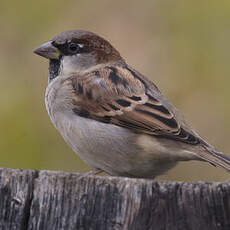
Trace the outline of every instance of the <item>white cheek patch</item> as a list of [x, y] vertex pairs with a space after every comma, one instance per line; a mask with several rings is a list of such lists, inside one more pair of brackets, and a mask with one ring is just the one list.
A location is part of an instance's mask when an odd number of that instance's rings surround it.
[[66, 75], [75, 74], [84, 71], [93, 66], [96, 64], [96, 60], [94, 56], [93, 55], [81, 53], [81, 54], [74, 55], [68, 56], [63, 56], [61, 62], [61, 67], [60, 74], [62, 75]]
[[61, 71], [63, 75], [68, 75], [72, 73], [76, 72], [76, 65], [74, 64], [71, 56], [65, 56], [62, 60], [62, 67]]

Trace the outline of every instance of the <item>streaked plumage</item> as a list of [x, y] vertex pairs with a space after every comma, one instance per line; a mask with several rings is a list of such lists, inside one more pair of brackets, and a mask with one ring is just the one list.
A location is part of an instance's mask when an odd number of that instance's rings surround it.
[[48, 44], [37, 49], [35, 53], [50, 59], [50, 72], [49, 83], [46, 93], [46, 101], [47, 109], [52, 121], [63, 137], [70, 146], [76, 152], [91, 166], [102, 170], [112, 175], [151, 178], [163, 173], [180, 161], [189, 160], [205, 160], [230, 172], [230, 159], [218, 152], [201, 138], [185, 121], [174, 106], [169, 103], [154, 84], [126, 63], [119, 53], [104, 39], [90, 32], [84, 31], [67, 31], [57, 36]]

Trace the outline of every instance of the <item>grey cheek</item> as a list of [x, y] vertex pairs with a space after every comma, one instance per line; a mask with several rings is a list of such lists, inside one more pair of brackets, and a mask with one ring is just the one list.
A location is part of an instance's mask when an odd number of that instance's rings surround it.
[[81, 53], [83, 54], [79, 54], [79, 57], [78, 55], [75, 61], [82, 67], [80, 68], [88, 68], [96, 64], [96, 57], [95, 59], [94, 55], [90, 54], [85, 54]]
[[83, 54], [79, 54], [71, 56], [67, 56], [63, 57], [62, 64], [62, 74], [76, 73], [82, 71], [86, 70], [86, 69], [91, 67], [96, 64], [96, 59], [94, 56], [94, 55], [89, 54], [85, 54], [81, 53]]

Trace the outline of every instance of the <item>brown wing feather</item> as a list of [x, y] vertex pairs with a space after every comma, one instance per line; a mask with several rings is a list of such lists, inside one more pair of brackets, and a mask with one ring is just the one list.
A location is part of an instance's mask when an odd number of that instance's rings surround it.
[[74, 112], [81, 116], [97, 120], [102, 122], [109, 123], [131, 129], [136, 132], [140, 132], [152, 135], [156, 135], [182, 141], [187, 143], [194, 144], [199, 143], [199, 138], [183, 129], [175, 117], [175, 114], [155, 96], [155, 93], [160, 93], [159, 91], [153, 83], [151, 83], [151, 88], [148, 87], [147, 81], [144, 77], [127, 66], [109, 66], [82, 76], [73, 77], [72, 82], [76, 96], [74, 103], [75, 107]]

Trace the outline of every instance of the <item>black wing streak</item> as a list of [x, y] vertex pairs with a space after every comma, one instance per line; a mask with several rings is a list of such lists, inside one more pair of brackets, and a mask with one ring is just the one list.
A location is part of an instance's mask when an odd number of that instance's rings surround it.
[[125, 107], [129, 107], [131, 104], [132, 103], [128, 101], [123, 99], [119, 99], [115, 101], [117, 102], [115, 103], [117, 103], [122, 106]]
[[156, 105], [149, 103], [145, 103], [144, 105], [155, 110], [157, 110], [167, 115], [170, 115], [170, 113], [164, 106], [160, 105]]
[[163, 117], [151, 112], [144, 110], [135, 108], [137, 109], [134, 109], [138, 112], [142, 113], [155, 118], [157, 119], [171, 128], [177, 128], [178, 126], [178, 125], [175, 119], [173, 118], [168, 119]]
[[109, 75], [109, 79], [116, 85], [120, 84], [124, 86], [126, 89], [128, 85], [128, 84], [127, 80], [120, 77], [119, 76], [117, 73], [117, 69], [113, 67], [109, 67], [107, 68], [111, 70], [111, 71]]

